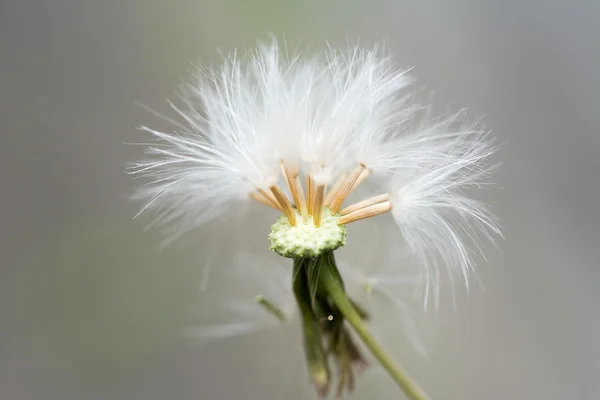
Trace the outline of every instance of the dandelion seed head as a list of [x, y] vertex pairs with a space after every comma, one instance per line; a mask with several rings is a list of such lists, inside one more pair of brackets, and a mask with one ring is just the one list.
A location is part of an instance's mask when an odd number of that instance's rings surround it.
[[[132, 166], [131, 173], [149, 181], [138, 195], [147, 202], [143, 211], [153, 212], [156, 221], [176, 232], [193, 230], [240, 207], [241, 203], [266, 206], [284, 215], [292, 227], [307, 225], [319, 230], [324, 217], [330, 214], [338, 216], [338, 224], [343, 226], [381, 215], [391, 215], [397, 227], [385, 234], [400, 237], [415, 259], [420, 261], [428, 292], [436, 293], [440, 271], [459, 271], [467, 284], [474, 266], [472, 244], [477, 248], [482, 240], [490, 241], [501, 233], [495, 218], [484, 205], [468, 197], [468, 190], [483, 185], [490, 170], [489, 158], [495, 153], [487, 133], [478, 128], [478, 121], [468, 121], [464, 112], [433, 117], [430, 108], [415, 102], [411, 69], [399, 66], [383, 45], [365, 49], [357, 45], [342, 49], [330, 48], [324, 57], [290, 53], [274, 40], [244, 54], [233, 52], [219, 66], [199, 69], [192, 80], [181, 88], [179, 105], [171, 104], [184, 122], [168, 133], [145, 127], [141, 129], [154, 140], [148, 147], [146, 160]], [[367, 183], [377, 191], [353, 204], [346, 204], [351, 195]], [[359, 222], [348, 233], [361, 228]]]
[[[179, 101], [170, 103], [183, 122], [173, 121], [173, 132], [163, 132], [145, 126], [140, 129], [150, 137], [145, 159], [131, 167], [131, 174], [148, 181], [136, 196], [146, 202], [141, 212], [152, 213], [154, 224], [164, 226], [172, 239], [204, 226], [218, 246], [207, 245], [201, 294], [211, 306], [202, 308], [201, 323], [187, 332], [204, 341], [263, 332], [268, 327], [289, 335], [292, 324], [301, 328], [308, 376], [320, 397], [326, 397], [334, 381], [328, 362], [335, 361], [338, 397], [354, 389], [355, 374], [368, 363], [348, 328], [354, 328], [363, 343], [410, 398], [425, 398], [399, 368], [395, 368], [366, 325], [374, 317], [373, 333], [396, 342], [399, 332], [421, 356], [427, 353], [409, 304], [417, 297], [427, 307], [432, 297], [438, 305], [441, 275], [448, 274], [454, 295], [454, 274], [459, 273], [468, 290], [474, 269], [476, 252], [482, 253], [481, 245], [502, 235], [495, 217], [485, 205], [470, 197], [468, 191], [486, 186], [495, 147], [478, 120], [469, 120], [465, 111], [435, 116], [430, 107], [416, 102], [411, 69], [399, 66], [384, 46], [331, 48], [323, 55], [292, 54], [274, 41], [259, 44], [255, 50], [229, 53], [220, 65], [198, 69], [191, 80], [179, 90]], [[277, 267], [267, 248], [293, 261], [293, 269]], [[346, 240], [354, 245], [354, 256], [344, 260]], [[272, 220], [245, 218], [255, 209]], [[293, 353], [300, 353], [299, 341], [290, 347]], [[237, 281], [234, 291], [222, 290]], [[265, 222], [271, 222], [271, 232], [267, 235]], [[339, 265], [333, 251], [342, 255]]]

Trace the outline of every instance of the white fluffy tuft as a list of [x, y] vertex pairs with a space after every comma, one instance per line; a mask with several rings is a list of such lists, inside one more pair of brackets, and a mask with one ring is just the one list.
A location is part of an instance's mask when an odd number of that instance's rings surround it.
[[147, 148], [148, 159], [131, 167], [131, 174], [150, 180], [138, 197], [147, 201], [143, 210], [154, 209], [160, 222], [173, 223], [192, 220], [197, 226], [225, 212], [233, 203], [248, 200], [249, 194], [258, 188], [265, 189], [278, 182], [280, 160], [297, 158], [297, 146], [299, 131], [306, 122], [306, 109], [309, 99], [311, 75], [315, 70], [314, 64], [281, 57], [277, 43], [262, 46], [242, 59], [235, 53], [231, 54], [220, 67], [200, 70], [192, 83], [185, 85], [178, 94], [184, 106], [170, 105], [186, 123], [171, 133], [162, 132], [145, 127], [140, 128], [155, 140]]
[[467, 197], [466, 190], [483, 186], [492, 166], [488, 161], [495, 150], [484, 131], [477, 130], [475, 123], [460, 122], [460, 113], [426, 122], [415, 133], [407, 135], [408, 141], [404, 139], [397, 144], [406, 143], [410, 150], [399, 154], [411, 154], [407, 159], [398, 160], [392, 180], [392, 213], [407, 245], [424, 268], [428, 294], [433, 290], [433, 296], [437, 299], [440, 269], [444, 269], [450, 272], [457, 268], [462, 272], [468, 290], [471, 273], [474, 267], [473, 252], [468, 245], [473, 243], [478, 250], [481, 240], [493, 241], [494, 235], [502, 235], [495, 216], [480, 202]]
[[319, 184], [331, 184], [360, 161], [375, 170], [386, 167], [387, 141], [393, 138], [402, 123], [414, 114], [414, 108], [406, 105], [408, 94], [404, 92], [411, 82], [406, 69], [398, 69], [384, 49], [376, 47], [370, 50], [353, 47], [346, 51], [331, 49], [325, 58], [287, 55], [274, 39], [271, 44], [263, 44], [243, 57], [234, 52], [218, 67], [199, 70], [194, 79], [180, 90], [181, 106], [171, 105], [185, 123], [169, 133], [141, 127], [153, 140], [147, 148], [148, 160], [131, 166], [131, 174], [145, 178], [149, 181], [138, 197], [146, 202], [145, 210], [154, 210], [157, 219], [168, 224], [192, 220], [197, 226], [226, 211], [232, 202], [247, 200], [249, 194], [259, 188], [264, 189], [277, 181], [281, 159], [290, 169], [313, 174]]

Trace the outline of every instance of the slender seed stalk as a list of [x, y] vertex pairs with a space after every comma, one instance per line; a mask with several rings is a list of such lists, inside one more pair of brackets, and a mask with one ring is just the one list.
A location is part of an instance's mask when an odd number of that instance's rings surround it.
[[321, 258], [321, 266], [319, 276], [320, 283], [323, 289], [327, 292], [347, 321], [354, 329], [363, 342], [384, 368], [400, 387], [410, 400], [429, 400], [429, 398], [407, 374], [403, 369], [398, 366], [370, 333], [363, 319], [360, 314], [355, 308], [340, 284], [339, 273], [335, 264], [332, 251], [330, 254], [324, 254]]
[[287, 318], [286, 313], [278, 306], [275, 303], [261, 295], [257, 295], [255, 298], [256, 302], [261, 306], [268, 312], [278, 319], [281, 322], [286, 322]]

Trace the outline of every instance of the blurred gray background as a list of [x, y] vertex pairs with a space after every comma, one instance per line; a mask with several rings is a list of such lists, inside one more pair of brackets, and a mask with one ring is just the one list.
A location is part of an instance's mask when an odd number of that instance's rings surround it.
[[[198, 57], [207, 62], [234, 48], [250, 46], [272, 32], [294, 42], [320, 46], [325, 39], [337, 44], [359, 37], [367, 43], [385, 39], [401, 62], [414, 66], [421, 83], [436, 92], [436, 101], [444, 108], [468, 107], [486, 121], [504, 144], [498, 158], [504, 163], [495, 178], [500, 188], [485, 199], [502, 219], [506, 238], [478, 271], [487, 291], [477, 290], [454, 311], [439, 312], [436, 330], [440, 338], [429, 360], [412, 361], [410, 368], [435, 399], [600, 399], [600, 132], [600, 5], [594, 1], [362, 0], [293, 1], [141, 0], [2, 0], [0, 10], [0, 400], [102, 400], [298, 399], [300, 391], [270, 392], [269, 382], [278, 382], [278, 375], [267, 376], [258, 350], [239, 341], [196, 350], [179, 339], [180, 328], [195, 293], [199, 276], [199, 246], [176, 246], [157, 252], [158, 239], [132, 218], [137, 208], [126, 200], [134, 185], [123, 172], [125, 163], [139, 157], [140, 149], [121, 143], [141, 140], [133, 127], [160, 122], [135, 104], [136, 100], [166, 112], [166, 102]], [[366, 392], [382, 400], [398, 398], [393, 386], [378, 383]]]

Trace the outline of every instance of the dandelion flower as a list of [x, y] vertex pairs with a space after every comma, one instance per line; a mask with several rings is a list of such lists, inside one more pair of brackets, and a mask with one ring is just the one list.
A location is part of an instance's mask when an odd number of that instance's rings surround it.
[[[414, 102], [411, 70], [399, 68], [384, 48], [329, 49], [325, 56], [289, 55], [275, 40], [241, 56], [234, 52], [217, 67], [202, 69], [180, 90], [181, 105], [171, 104], [182, 120], [170, 133], [142, 127], [153, 139], [147, 150], [148, 159], [133, 166], [130, 173], [149, 179], [139, 195], [146, 203], [142, 211], [154, 213], [155, 223], [164, 226], [172, 239], [214, 221], [236, 221], [253, 207], [267, 207], [281, 216], [273, 219], [270, 233], [259, 224], [248, 231], [237, 231], [238, 239], [226, 238], [226, 252], [244, 254], [244, 235], [265, 237], [263, 248], [251, 250], [261, 258], [270, 250], [290, 260], [287, 305], [265, 297], [255, 299], [276, 319], [284, 320], [291, 314], [289, 299], [295, 299], [295, 309], [301, 321], [308, 373], [318, 393], [325, 397], [335, 379], [339, 396], [353, 388], [355, 371], [367, 363], [356, 338], [366, 346], [410, 399], [426, 399], [426, 395], [386, 353], [367, 328], [370, 312], [349, 295], [345, 285], [367, 275], [362, 265], [338, 266], [335, 256], [348, 241], [358, 253], [392, 253], [394, 249], [367, 238], [358, 243], [352, 242], [353, 231], [360, 232], [365, 220], [388, 218], [396, 223], [383, 236], [398, 238], [420, 271], [409, 285], [423, 285], [425, 304], [431, 296], [438, 297], [440, 273], [460, 274], [468, 286], [474, 266], [472, 246], [479, 250], [479, 243], [501, 233], [493, 216], [484, 205], [466, 196], [468, 190], [483, 185], [490, 170], [489, 160], [494, 151], [487, 133], [461, 113], [432, 117], [429, 109]], [[403, 313], [396, 279], [402, 266], [392, 266], [361, 286], [368, 292], [376, 286]], [[254, 329], [257, 321], [251, 319], [236, 327], [204, 329], [203, 335], [225, 335]], [[338, 366], [335, 378], [329, 364]], [[246, 259], [245, 263], [259, 263], [263, 261]]]

